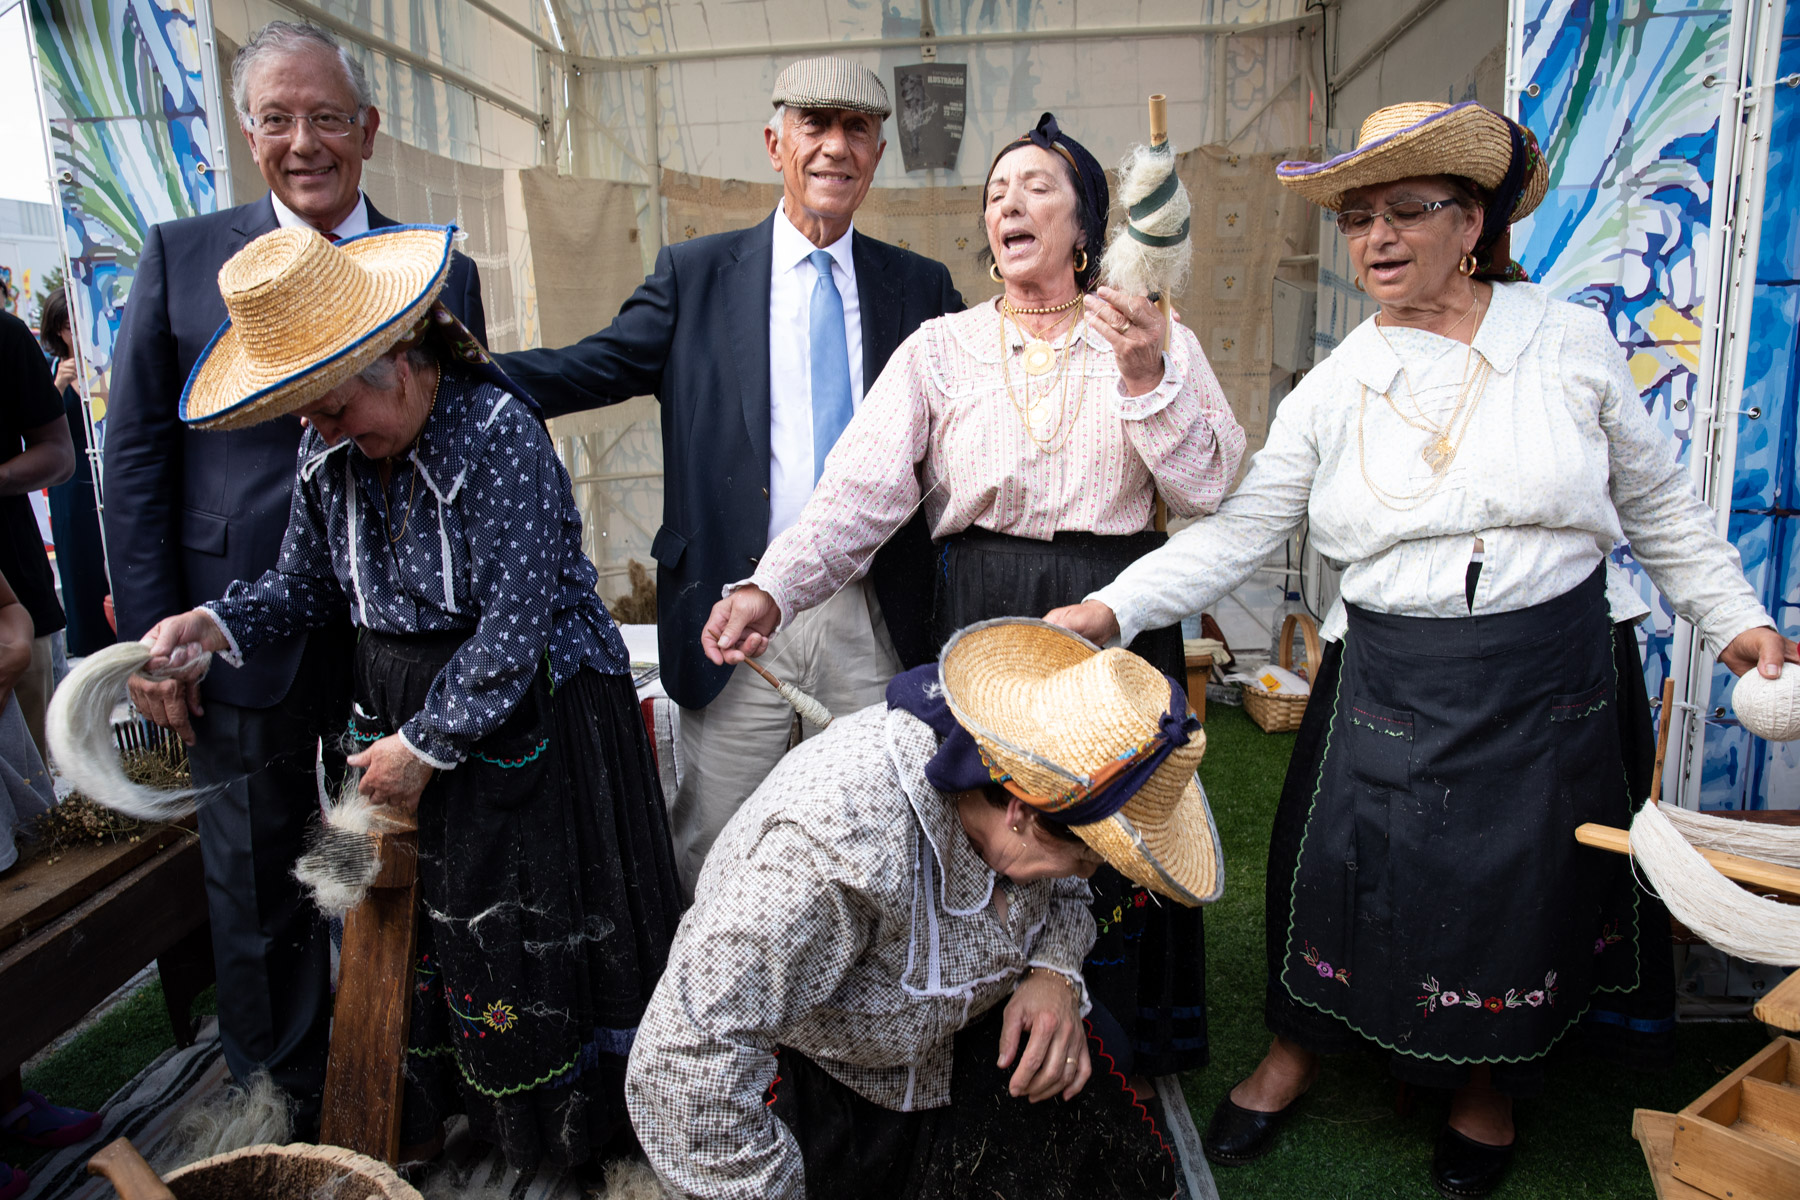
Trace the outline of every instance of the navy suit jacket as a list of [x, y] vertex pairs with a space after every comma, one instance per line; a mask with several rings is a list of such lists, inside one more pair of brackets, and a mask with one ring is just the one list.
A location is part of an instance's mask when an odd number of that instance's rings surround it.
[[[769, 320], [774, 214], [753, 228], [689, 240], [660, 250], [654, 271], [627, 301], [609, 327], [566, 349], [530, 350], [499, 357], [501, 367], [553, 417], [651, 394], [662, 402], [664, 517], [650, 550], [658, 565], [659, 650], [665, 688], [683, 707], [702, 708], [722, 689], [733, 668], [712, 665], [700, 650], [700, 632], [724, 585], [750, 576], [767, 546], [770, 466]], [[964, 307], [944, 265], [857, 233], [852, 245], [861, 314], [864, 390], [875, 382], [893, 351], [925, 321]], [[929, 641], [931, 548], [922, 515], [881, 549], [871, 571], [891, 636], [905, 663], [936, 658]]]
[[[159, 620], [221, 595], [233, 580], [253, 580], [275, 565], [287, 524], [302, 425], [291, 415], [239, 430], [211, 433], [184, 427], [177, 414], [178, 400], [195, 362], [228, 316], [216, 281], [221, 266], [248, 242], [279, 227], [270, 198], [214, 213], [157, 225], [148, 230], [116, 343], [104, 438], [104, 527], [120, 639], [137, 639]], [[292, 683], [308, 639], [302, 635], [270, 643], [250, 656], [241, 669], [213, 671], [205, 685], [207, 697], [246, 707], [266, 707], [282, 701]], [[441, 299], [484, 343], [487, 335], [475, 263], [456, 254]], [[368, 204], [371, 228], [395, 224]]]

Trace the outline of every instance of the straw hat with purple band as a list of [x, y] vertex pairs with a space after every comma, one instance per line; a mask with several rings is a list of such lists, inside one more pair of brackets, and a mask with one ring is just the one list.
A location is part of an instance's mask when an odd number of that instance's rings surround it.
[[799, 60], [789, 65], [777, 75], [771, 98], [772, 105], [786, 104], [798, 108], [819, 108], [849, 110], [874, 114], [884, 120], [892, 111], [888, 94], [879, 77], [868, 68], [844, 58], [828, 56]]
[[945, 705], [975, 741], [992, 779], [1050, 819], [1066, 825], [1118, 870], [1138, 884], [1187, 906], [1212, 902], [1223, 892], [1222, 854], [1212, 816], [1195, 774], [1206, 744], [1180, 687], [1141, 658], [1120, 648], [1101, 650], [1069, 630], [1034, 619], [1007, 618], [973, 624], [952, 637], [940, 655], [939, 674]]
[[[334, 244], [312, 229], [280, 229], [257, 238], [234, 255], [220, 270], [219, 283], [229, 316], [193, 368], [179, 403], [182, 421], [206, 430], [234, 430], [295, 412], [321, 397], [420, 329], [447, 279], [455, 226], [388, 226]], [[438, 323], [448, 317], [450, 341], [475, 340], [441, 308]]]
[[1492, 195], [1477, 248], [1478, 278], [1524, 277], [1508, 259], [1506, 229], [1539, 206], [1548, 188], [1548, 168], [1532, 132], [1471, 100], [1457, 104], [1417, 102], [1392, 105], [1376, 111], [1363, 122], [1355, 149], [1323, 163], [1295, 161], [1277, 165], [1279, 182], [1309, 200], [1333, 211], [1341, 210], [1346, 193], [1359, 188], [1420, 176], [1453, 175], [1472, 180]]

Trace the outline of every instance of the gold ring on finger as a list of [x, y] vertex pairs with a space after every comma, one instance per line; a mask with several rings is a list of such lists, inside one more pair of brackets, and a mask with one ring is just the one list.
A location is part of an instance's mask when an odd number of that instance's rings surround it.
[[1076, 1060], [1073, 1056], [1065, 1059], [1065, 1065], [1071, 1066], [1075, 1064]]

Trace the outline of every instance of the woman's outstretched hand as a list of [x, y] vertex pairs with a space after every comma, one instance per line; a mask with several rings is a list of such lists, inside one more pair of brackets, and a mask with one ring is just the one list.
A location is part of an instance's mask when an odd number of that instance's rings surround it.
[[780, 622], [779, 607], [771, 596], [759, 587], [749, 585], [735, 590], [715, 605], [702, 631], [702, 649], [712, 662], [719, 665], [734, 665], [763, 654], [768, 647], [768, 639]]
[[347, 765], [364, 771], [357, 790], [377, 805], [393, 806], [410, 813], [416, 811], [422, 791], [431, 778], [433, 768], [415, 755], [399, 737], [390, 735], [381, 738], [362, 751], [346, 758]]
[[[1092, 1069], [1084, 1030], [1077, 1006], [1076, 993], [1062, 976], [1045, 968], [1032, 971], [1016, 990], [1004, 1011], [998, 1066], [1005, 1069], [1018, 1057], [1018, 1066], [1009, 1083], [1009, 1093], [1015, 1097], [1025, 1097], [1034, 1103], [1058, 1096], [1071, 1100], [1087, 1084]], [[1022, 1054], [1019, 1049], [1022, 1036], [1026, 1039]]]
[[205, 661], [198, 652], [220, 652], [230, 647], [219, 625], [204, 609], [198, 609], [166, 618], [150, 629], [143, 640], [152, 654], [144, 670], [168, 674], [155, 680], [142, 673], [132, 675], [127, 686], [134, 707], [153, 723], [176, 732], [185, 745], [193, 746], [197, 740], [190, 718], [204, 713], [199, 696], [199, 684], [205, 673]]
[[1763, 676], [1773, 679], [1780, 677], [1783, 661], [1800, 663], [1800, 652], [1795, 642], [1785, 638], [1772, 627], [1765, 626], [1742, 632], [1725, 647], [1718, 660], [1738, 676], [1757, 668]]
[[1120, 632], [1115, 613], [1108, 606], [1098, 601], [1087, 601], [1079, 604], [1057, 608], [1046, 614], [1044, 620], [1070, 630], [1103, 647], [1119, 636]]

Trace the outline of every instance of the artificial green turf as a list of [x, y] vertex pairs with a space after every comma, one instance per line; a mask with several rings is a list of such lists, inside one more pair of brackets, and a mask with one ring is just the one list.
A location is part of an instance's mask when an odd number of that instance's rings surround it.
[[[1263, 910], [1267, 844], [1294, 734], [1263, 734], [1240, 709], [1211, 705], [1205, 726], [1209, 745], [1200, 771], [1220, 832], [1227, 870], [1225, 895], [1206, 912], [1208, 1004], [1212, 1065], [1182, 1078], [1196, 1124], [1203, 1130], [1218, 1099], [1259, 1062], [1270, 1038], [1261, 1018], [1265, 975]], [[1649, 1200], [1652, 1189], [1641, 1151], [1629, 1133], [1634, 1107], [1677, 1111], [1768, 1042], [1761, 1024], [1746, 1022], [1680, 1026], [1676, 1066], [1657, 1075], [1628, 1072], [1570, 1046], [1552, 1055], [1544, 1096], [1516, 1107], [1520, 1151], [1496, 1200], [1560, 1200], [1567, 1197]], [[1447, 1095], [1415, 1091], [1410, 1115], [1396, 1116], [1394, 1083], [1377, 1057], [1357, 1055], [1325, 1060], [1320, 1076], [1273, 1153], [1251, 1166], [1213, 1169], [1221, 1200], [1435, 1196], [1428, 1179], [1433, 1141], [1447, 1114]]]
[[[175, 1042], [159, 979], [134, 993], [24, 1076], [24, 1087], [43, 1093], [53, 1104], [94, 1111]], [[0, 1136], [0, 1160], [24, 1167], [49, 1152]], [[209, 987], [193, 1004], [195, 1017], [217, 1013], [215, 991]]]

